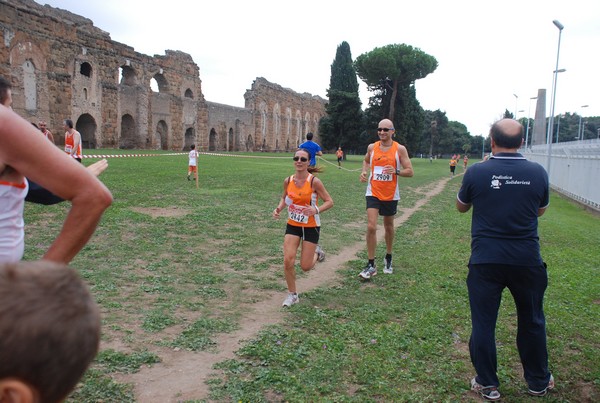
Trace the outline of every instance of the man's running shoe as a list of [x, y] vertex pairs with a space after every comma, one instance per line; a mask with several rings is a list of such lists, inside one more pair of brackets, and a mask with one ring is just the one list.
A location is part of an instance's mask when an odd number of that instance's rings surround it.
[[376, 275], [377, 275], [377, 271], [375, 265], [368, 264], [359, 274], [359, 278], [360, 277], [364, 279], [370, 279]]
[[478, 393], [486, 400], [491, 401], [495, 401], [500, 400], [501, 396], [496, 386], [484, 386], [478, 383], [475, 377], [471, 379], [471, 390], [472, 390]]
[[391, 259], [389, 262], [388, 260], [384, 258], [384, 268], [383, 273], [386, 274], [392, 274], [393, 272], [393, 268], [391, 263]]
[[288, 293], [288, 294], [282, 305], [284, 307], [289, 307], [299, 302], [299, 298], [297, 294], [298, 293]]
[[533, 396], [540, 396], [538, 397], [544, 396], [549, 392], [547, 391], [554, 389], [555, 385], [553, 375], [550, 375], [550, 378], [547, 387], [539, 391], [535, 391], [531, 389], [528, 390], [528, 393]]

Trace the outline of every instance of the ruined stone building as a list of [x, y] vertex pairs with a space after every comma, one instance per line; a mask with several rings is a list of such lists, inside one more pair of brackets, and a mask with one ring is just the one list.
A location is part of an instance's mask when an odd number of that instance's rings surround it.
[[82, 137], [84, 148], [109, 148], [183, 150], [195, 143], [203, 151], [283, 151], [292, 149], [305, 139], [306, 133], [313, 132], [318, 139], [318, 122], [325, 114], [325, 100], [307, 93], [301, 94], [258, 77], [244, 95], [245, 109], [206, 101], [203, 95], [199, 68], [188, 53], [166, 49], [165, 55], [149, 56], [136, 52], [132, 47], [112, 40], [108, 33], [94, 26], [91, 20], [64, 10], [38, 4], [31, 0], [0, 0], [0, 75], [11, 81], [14, 111], [31, 122], [46, 120], [58, 145], [64, 142], [63, 119], [71, 118]]

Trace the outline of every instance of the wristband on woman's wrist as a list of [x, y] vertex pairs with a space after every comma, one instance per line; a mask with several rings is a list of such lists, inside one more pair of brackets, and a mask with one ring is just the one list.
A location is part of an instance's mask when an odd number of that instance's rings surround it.
[[316, 213], [319, 214], [320, 214], [320, 210], [319, 210], [318, 206], [315, 205], [314, 208], [316, 209]]

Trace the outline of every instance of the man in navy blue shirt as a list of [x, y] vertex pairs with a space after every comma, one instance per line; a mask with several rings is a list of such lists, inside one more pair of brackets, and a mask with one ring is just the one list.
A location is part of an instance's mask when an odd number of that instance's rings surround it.
[[313, 137], [313, 133], [309, 132], [306, 136], [307, 141], [299, 145], [299, 148], [303, 148], [308, 150], [310, 154], [310, 159], [309, 166], [313, 167], [316, 166], [316, 155], [322, 156], [321, 147], [316, 142], [312, 141]]
[[456, 208], [463, 213], [473, 208], [471, 235], [471, 252], [467, 282], [471, 310], [472, 330], [469, 345], [471, 360], [477, 373], [471, 381], [471, 388], [479, 393], [487, 400], [500, 400], [498, 386], [495, 329], [503, 288], [508, 287], [515, 301], [518, 319], [517, 345], [530, 395], [542, 396], [554, 387], [554, 380], [548, 368], [548, 360], [543, 299], [548, 282], [546, 267], [541, 257], [538, 233], [538, 217], [543, 215], [549, 203], [549, 188], [548, 175], [541, 165], [527, 160], [517, 152], [523, 141], [523, 125], [512, 119], [502, 119], [492, 125], [490, 132], [492, 155], [488, 160], [474, 165], [465, 172], [461, 188], [457, 196]]

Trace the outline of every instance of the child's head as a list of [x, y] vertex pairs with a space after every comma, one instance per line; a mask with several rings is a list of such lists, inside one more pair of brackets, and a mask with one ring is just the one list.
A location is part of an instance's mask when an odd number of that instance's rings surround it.
[[194, 150], [196, 146], [193, 144], [190, 146], [191, 151], [192, 150]]
[[98, 351], [100, 332], [100, 312], [87, 287], [75, 270], [64, 265], [47, 261], [0, 264], [0, 401], [13, 401], [15, 395], [24, 401], [45, 402], [52, 403], [64, 400], [73, 389]]

